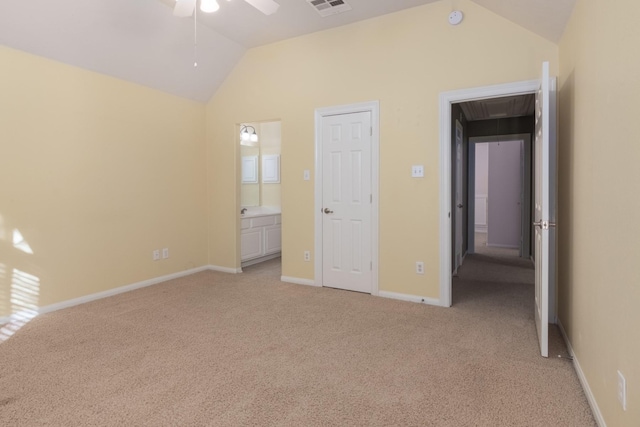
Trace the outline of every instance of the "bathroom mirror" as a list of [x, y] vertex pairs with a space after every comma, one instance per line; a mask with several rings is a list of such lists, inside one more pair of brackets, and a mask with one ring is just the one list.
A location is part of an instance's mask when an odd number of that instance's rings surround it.
[[279, 210], [281, 202], [280, 177], [281, 131], [281, 121], [272, 121], [270, 122], [249, 122], [241, 123], [238, 130], [241, 160], [241, 208], [267, 207]]

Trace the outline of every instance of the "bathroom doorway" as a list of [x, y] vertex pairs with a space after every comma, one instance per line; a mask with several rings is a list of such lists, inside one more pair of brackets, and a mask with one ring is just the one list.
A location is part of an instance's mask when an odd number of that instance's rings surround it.
[[244, 267], [281, 257], [281, 190], [280, 167], [281, 143], [281, 121], [266, 121], [264, 122], [243, 122], [238, 125], [238, 130], [240, 149], [240, 241], [241, 267]]

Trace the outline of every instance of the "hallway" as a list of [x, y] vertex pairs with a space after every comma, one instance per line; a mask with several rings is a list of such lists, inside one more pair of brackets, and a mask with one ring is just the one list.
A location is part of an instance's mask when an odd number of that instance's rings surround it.
[[[510, 333], [509, 339], [513, 339], [513, 353], [538, 351], [534, 315], [535, 279], [534, 265], [532, 261], [518, 257], [518, 249], [487, 247], [481, 239], [476, 238], [476, 253], [467, 255], [463, 264], [458, 271], [458, 275], [453, 277], [453, 308], [469, 312], [478, 317], [478, 334], [489, 343], [493, 339], [501, 335], [500, 330], [516, 327]], [[549, 332], [549, 358], [555, 358], [559, 355], [567, 357], [568, 353], [557, 325], [550, 325]]]

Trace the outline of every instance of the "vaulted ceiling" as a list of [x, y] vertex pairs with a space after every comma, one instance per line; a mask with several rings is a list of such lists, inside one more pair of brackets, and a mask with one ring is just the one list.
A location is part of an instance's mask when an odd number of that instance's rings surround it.
[[[339, 26], [433, 2], [439, 0], [344, 0], [352, 9], [323, 18], [306, 0], [275, 0], [281, 5], [276, 13], [266, 16], [242, 0], [220, 1], [220, 10], [214, 14], [199, 13], [197, 24], [197, 49], [194, 49], [194, 19], [173, 17], [172, 10], [175, 0], [23, 0], [0, 2], [0, 44], [154, 88], [183, 97], [204, 102], [210, 98], [247, 49], [301, 35]], [[551, 41], [557, 42], [561, 36], [576, 0], [472, 0], [478, 4]]]

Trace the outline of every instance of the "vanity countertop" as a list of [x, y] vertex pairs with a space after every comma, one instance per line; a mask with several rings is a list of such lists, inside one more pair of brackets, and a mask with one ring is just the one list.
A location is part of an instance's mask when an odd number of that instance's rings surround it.
[[273, 207], [261, 206], [259, 207], [246, 207], [247, 211], [243, 214], [240, 214], [241, 218], [249, 218], [281, 214], [281, 211], [279, 207]]

